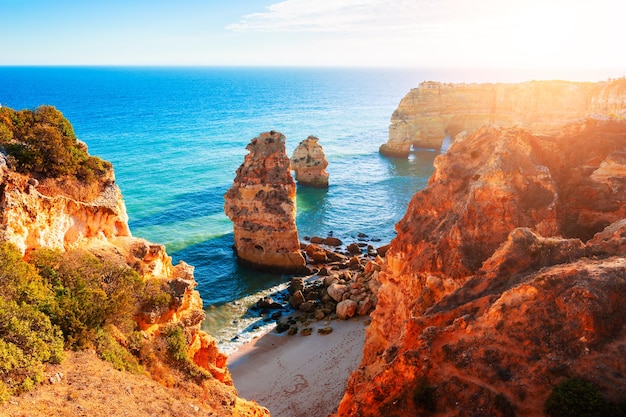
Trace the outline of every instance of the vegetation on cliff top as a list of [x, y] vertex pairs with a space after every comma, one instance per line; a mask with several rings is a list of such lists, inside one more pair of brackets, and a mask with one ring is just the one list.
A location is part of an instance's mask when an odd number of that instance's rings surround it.
[[65, 252], [48, 249], [39, 249], [29, 253], [29, 262], [25, 261], [16, 247], [10, 243], [0, 243], [0, 403], [13, 395], [27, 391], [43, 380], [46, 363], [58, 363], [64, 359], [64, 349], [94, 349], [101, 358], [112, 363], [117, 369], [145, 374], [145, 368], [157, 367], [162, 376], [156, 379], [164, 379], [167, 372], [163, 371], [161, 363], [170, 363], [191, 377], [200, 378], [206, 377], [180, 347], [185, 334], [181, 329], [173, 329], [162, 336], [153, 344], [146, 343], [134, 319], [140, 310], [160, 308], [162, 303], [171, 301], [166, 286], [144, 281], [134, 270], [122, 262], [98, 258], [86, 251], [76, 250]]
[[[7, 161], [10, 168], [20, 173], [40, 179], [74, 179], [86, 186], [96, 184], [102, 180], [110, 177], [112, 167], [110, 163], [99, 158], [88, 155], [87, 146], [77, 139], [71, 124], [56, 107], [43, 105], [33, 111], [28, 109], [18, 111], [5, 107], [0, 108], [0, 150], [7, 155]], [[78, 197], [75, 191], [71, 197]]]

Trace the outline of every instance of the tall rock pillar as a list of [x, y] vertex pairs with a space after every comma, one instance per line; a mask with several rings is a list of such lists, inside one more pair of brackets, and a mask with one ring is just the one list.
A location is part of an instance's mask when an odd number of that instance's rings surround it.
[[302, 141], [294, 151], [291, 160], [291, 165], [296, 175], [296, 179], [299, 184], [320, 188], [328, 188], [328, 181], [329, 175], [325, 169], [328, 165], [322, 146], [318, 143], [319, 139], [314, 136], [310, 136]]
[[285, 136], [278, 132], [265, 132], [253, 139], [246, 148], [250, 152], [245, 157], [243, 164], [237, 170], [233, 185], [225, 195], [224, 211], [234, 224], [235, 249], [240, 262], [253, 268], [284, 273], [303, 273], [307, 271], [305, 259], [301, 253], [295, 220], [296, 212], [296, 186], [290, 171], [290, 162], [285, 149]]

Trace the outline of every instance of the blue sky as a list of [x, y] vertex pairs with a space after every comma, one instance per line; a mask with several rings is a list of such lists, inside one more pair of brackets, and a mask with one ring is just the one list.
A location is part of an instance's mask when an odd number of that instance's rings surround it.
[[530, 68], [624, 68], [626, 73], [626, 56], [621, 45], [626, 38], [625, 7], [617, 0], [330, 0], [110, 0], [106, 1], [34, 0], [0, 0], [0, 65], [218, 65], [444, 67]]

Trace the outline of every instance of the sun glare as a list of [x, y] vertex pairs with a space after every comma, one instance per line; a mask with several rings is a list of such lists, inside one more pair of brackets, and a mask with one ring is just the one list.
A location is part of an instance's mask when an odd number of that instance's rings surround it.
[[580, 9], [576, 10], [565, 6], [561, 7], [554, 5], [537, 5], [521, 10], [517, 10], [510, 20], [510, 24], [505, 30], [507, 36], [503, 37], [503, 41], [507, 42], [510, 48], [510, 60], [522, 59], [535, 62], [526, 62], [527, 66], [539, 68], [561, 68], [580, 64], [581, 58], [581, 46], [587, 40], [583, 39], [588, 32], [594, 34], [599, 32], [593, 29], [589, 22], [585, 22]]

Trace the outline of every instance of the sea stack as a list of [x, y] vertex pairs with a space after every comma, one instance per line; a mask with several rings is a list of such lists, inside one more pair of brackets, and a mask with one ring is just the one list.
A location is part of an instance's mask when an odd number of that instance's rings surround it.
[[290, 162], [285, 149], [285, 136], [278, 132], [273, 131], [264, 133], [253, 139], [246, 148], [250, 152], [245, 157], [243, 164], [237, 170], [233, 186], [226, 192], [224, 209], [226, 214], [234, 224], [235, 249], [240, 262], [253, 268], [284, 273], [302, 273], [306, 271], [306, 264], [300, 248], [295, 220], [296, 210], [296, 185], [290, 171]]
[[302, 141], [294, 151], [291, 160], [291, 166], [295, 173], [298, 184], [312, 187], [323, 188], [328, 188], [328, 174], [325, 169], [328, 165], [322, 146], [318, 143], [319, 139], [314, 136], [310, 136]]

